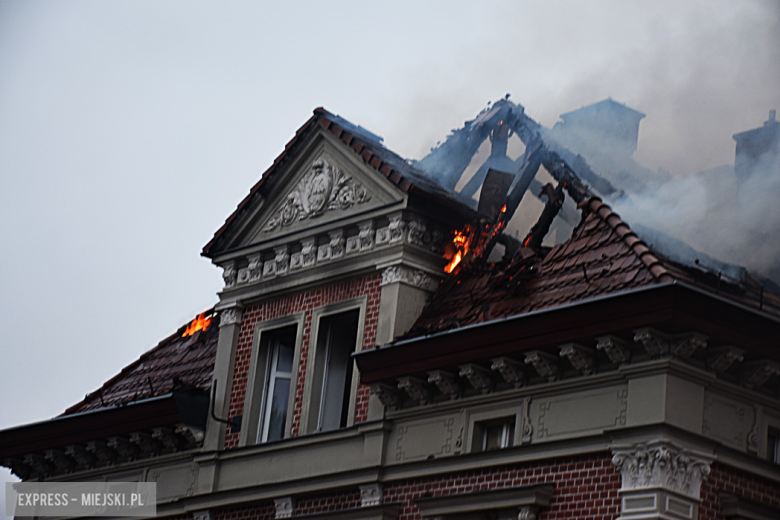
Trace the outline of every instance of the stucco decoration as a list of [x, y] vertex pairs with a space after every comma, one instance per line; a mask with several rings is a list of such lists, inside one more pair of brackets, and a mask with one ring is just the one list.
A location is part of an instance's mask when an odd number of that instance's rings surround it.
[[518, 509], [518, 520], [537, 520], [537, 514], [538, 508], [531, 506], [525, 506]]
[[433, 277], [421, 270], [402, 265], [393, 265], [384, 269], [382, 273], [382, 280], [381, 285], [385, 285], [400, 282], [423, 289], [430, 290], [434, 290], [437, 284]]
[[290, 518], [293, 516], [294, 508], [294, 501], [293, 497], [286, 497], [274, 499], [275, 511], [275, 519], [286, 518]]
[[404, 236], [404, 230], [406, 225], [402, 218], [402, 213], [397, 213], [388, 216], [389, 223], [388, 227], [389, 235], [389, 243], [394, 244], [403, 242]]
[[231, 288], [236, 285], [237, 279], [237, 272], [232, 261], [222, 266], [223, 270], [223, 278], [225, 285], [225, 289]]
[[712, 459], [704, 455], [681, 448], [667, 441], [656, 441], [627, 448], [614, 448], [612, 462], [622, 474], [622, 491], [653, 488], [660, 488], [682, 494], [695, 499], [699, 499], [701, 485], [710, 473]]
[[309, 170], [299, 181], [293, 190], [287, 195], [286, 200], [275, 216], [268, 220], [264, 228], [264, 232], [270, 232], [282, 227], [290, 226], [296, 221], [320, 216], [328, 211], [340, 209], [347, 209], [356, 204], [361, 204], [370, 200], [371, 196], [360, 183], [356, 182], [339, 168], [331, 165], [325, 159], [321, 158], [315, 161]]
[[228, 325], [237, 324], [241, 323], [241, 309], [235, 307], [225, 309], [220, 312], [220, 321], [219, 325], [220, 327]]
[[373, 221], [368, 221], [358, 224], [359, 232], [358, 236], [359, 238], [359, 251], [368, 251], [373, 249], [374, 245], [374, 234]]
[[384, 407], [390, 410], [396, 410], [400, 408], [402, 401], [398, 389], [387, 384], [381, 383], [375, 383], [370, 386], [370, 395], [376, 395]]
[[743, 361], [745, 351], [732, 346], [724, 346], [712, 350], [707, 360], [707, 368], [717, 373], [725, 372], [735, 361]]
[[383, 485], [380, 483], [370, 483], [372, 484], [362, 485], [359, 486], [361, 497], [361, 507], [375, 506], [381, 504], [382, 500]]
[[511, 384], [516, 388], [522, 387], [525, 383], [526, 379], [523, 367], [520, 363], [509, 358], [503, 357], [491, 359], [491, 369], [500, 373], [502, 377], [506, 382]]
[[344, 234], [343, 230], [338, 230], [329, 232], [330, 242], [329, 241], [330, 249], [330, 259], [336, 260], [343, 257], [345, 249], [345, 241]]
[[780, 375], [780, 363], [769, 360], [761, 360], [745, 364], [742, 371], [740, 378], [743, 386], [750, 389], [760, 386], [767, 382], [772, 375]]
[[619, 365], [627, 363], [631, 360], [631, 352], [626, 342], [621, 339], [614, 336], [610, 335], [596, 338], [597, 342], [597, 349], [602, 350], [606, 353], [611, 362]]
[[457, 399], [461, 394], [461, 389], [457, 382], [454, 374], [441, 370], [436, 370], [428, 373], [429, 377], [427, 382], [435, 384], [441, 393], [447, 396], [452, 400]]
[[560, 357], [567, 357], [573, 367], [584, 375], [588, 375], [594, 372], [594, 354], [590, 349], [574, 343], [569, 343], [560, 346]]
[[654, 357], [670, 355], [684, 359], [689, 357], [699, 348], [706, 348], [707, 340], [706, 336], [696, 333], [690, 333], [675, 335], [674, 336], [665, 334], [652, 328], [643, 328], [635, 331], [634, 341], [642, 343], [647, 353]]
[[419, 246], [425, 246], [424, 239], [425, 232], [427, 228], [425, 223], [420, 220], [413, 219], [409, 222], [407, 227], [408, 227], [407, 239], [408, 243]]
[[537, 350], [525, 352], [525, 363], [532, 365], [540, 376], [545, 377], [551, 382], [555, 381], [559, 378], [560, 368], [556, 357], [550, 354]]
[[426, 382], [418, 378], [407, 376], [398, 379], [398, 388], [403, 390], [408, 394], [411, 399], [421, 405], [427, 404], [430, 400], [430, 394], [426, 386]]
[[474, 364], [459, 365], [460, 370], [459, 375], [466, 378], [473, 388], [484, 394], [490, 393], [493, 389], [493, 382], [491, 376], [491, 372], [487, 369]]

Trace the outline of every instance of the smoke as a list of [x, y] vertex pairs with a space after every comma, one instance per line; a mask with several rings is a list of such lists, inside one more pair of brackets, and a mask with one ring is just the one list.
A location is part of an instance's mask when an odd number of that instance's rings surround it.
[[[780, 190], [780, 150], [776, 148], [764, 154], [747, 177], [738, 180], [731, 165], [700, 172], [683, 178], [671, 177], [660, 183], [653, 183], [641, 191], [630, 193], [610, 201], [612, 206], [627, 222], [649, 227], [685, 242], [694, 248], [719, 260], [742, 266], [780, 282], [780, 241], [777, 236], [780, 229], [780, 206], [776, 197]], [[674, 251], [663, 251], [663, 243], [651, 244], [664, 253], [674, 256]]]

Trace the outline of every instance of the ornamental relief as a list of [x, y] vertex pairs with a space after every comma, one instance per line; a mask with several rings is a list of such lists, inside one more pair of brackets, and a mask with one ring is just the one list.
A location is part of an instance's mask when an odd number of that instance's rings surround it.
[[288, 194], [285, 202], [275, 215], [266, 224], [262, 230], [267, 233], [283, 227], [289, 226], [297, 221], [320, 216], [328, 211], [340, 209], [345, 210], [356, 204], [361, 204], [370, 200], [371, 196], [361, 184], [356, 182], [339, 168], [331, 165], [324, 159], [320, 158], [313, 163], [310, 169], [300, 180], [294, 189]]

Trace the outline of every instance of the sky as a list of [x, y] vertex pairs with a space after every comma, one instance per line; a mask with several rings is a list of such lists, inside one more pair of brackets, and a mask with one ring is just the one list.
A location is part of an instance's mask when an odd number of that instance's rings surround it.
[[552, 127], [559, 114], [610, 97], [644, 113], [635, 160], [650, 169], [662, 169], [682, 178], [696, 171], [734, 163], [734, 133], [761, 126], [771, 108], [780, 108], [780, 2], [776, 0], [457, 2], [368, 2], [140, 1], [135, 2], [0, 0], [0, 382], [0, 429], [55, 417], [216, 301], [222, 272], [198, 253], [316, 107], [322, 106], [384, 137], [386, 146], [406, 157], [416, 159], [487, 105], [509, 93], [535, 120]]

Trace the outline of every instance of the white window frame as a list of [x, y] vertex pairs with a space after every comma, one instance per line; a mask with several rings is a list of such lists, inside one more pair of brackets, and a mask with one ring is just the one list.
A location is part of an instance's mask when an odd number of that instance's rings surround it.
[[247, 376], [247, 384], [243, 414], [243, 427], [239, 436], [239, 446], [255, 445], [260, 443], [266, 429], [267, 401], [269, 397], [269, 387], [271, 382], [269, 378], [273, 353], [263, 341], [268, 334], [280, 329], [295, 325], [296, 329], [294, 353], [290, 389], [284, 434], [284, 438], [290, 437], [292, 426], [296, 391], [299, 375], [301, 351], [305, 318], [304, 311], [286, 316], [261, 322], [255, 325], [249, 370]]
[[[327, 352], [320, 352], [317, 347], [320, 330], [320, 323], [322, 318], [358, 309], [358, 323], [354, 353], [362, 350], [365, 330], [365, 325], [368, 297], [364, 296], [316, 308], [312, 311], [311, 332], [309, 339], [307, 368], [305, 377], [300, 428], [301, 434], [316, 433], [319, 422], [321, 389], [313, 396], [315, 385], [322, 385]], [[352, 381], [350, 383], [350, 395], [347, 419], [347, 427], [354, 425], [357, 393], [359, 382], [359, 371], [353, 359]]]

